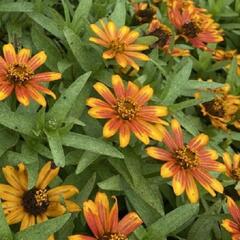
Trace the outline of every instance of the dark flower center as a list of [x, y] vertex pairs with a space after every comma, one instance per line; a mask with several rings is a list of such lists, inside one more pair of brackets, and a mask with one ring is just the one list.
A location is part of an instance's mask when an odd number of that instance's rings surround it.
[[28, 81], [32, 78], [33, 74], [33, 71], [29, 70], [24, 64], [10, 64], [7, 71], [7, 78], [11, 83], [16, 84], [22, 85], [24, 82]]
[[148, 8], [147, 8], [143, 10], [138, 10], [136, 14], [137, 18], [140, 23], [148, 23], [152, 21], [150, 20], [152, 20], [155, 13], [155, 11], [150, 7]]
[[224, 117], [225, 113], [223, 102], [224, 101], [220, 98], [217, 98], [209, 102], [204, 103], [203, 105], [205, 108], [207, 113], [211, 114], [212, 116], [223, 117]]
[[170, 37], [170, 34], [162, 29], [157, 29], [153, 32], [151, 32], [151, 35], [158, 37], [158, 41], [154, 43], [154, 46], [157, 46], [161, 48], [165, 46], [167, 43]]
[[182, 33], [188, 37], [192, 38], [197, 37], [198, 33], [200, 32], [200, 28], [198, 27], [196, 23], [192, 22], [187, 22], [189, 23], [185, 23], [182, 27]]
[[186, 145], [181, 149], [176, 150], [175, 153], [175, 157], [177, 161], [177, 162], [182, 168], [187, 169], [193, 168], [198, 166], [199, 162], [199, 160], [195, 153], [190, 150], [189, 146]]
[[100, 236], [99, 240], [128, 240], [128, 239], [124, 234], [118, 233], [106, 233], [101, 237]]
[[233, 169], [231, 172], [231, 175], [233, 179], [239, 181], [240, 179], [240, 168], [235, 168], [237, 169]]
[[26, 212], [35, 216], [39, 215], [45, 212], [46, 212], [47, 209], [49, 205], [49, 202], [47, 193], [47, 189], [38, 189], [34, 187], [34, 188], [24, 193], [22, 201], [23, 206]]
[[124, 98], [122, 99], [118, 99], [117, 102], [116, 106], [116, 110], [121, 118], [124, 120], [130, 120], [134, 119], [139, 111], [140, 110], [138, 105], [132, 100], [128, 98]]
[[125, 49], [125, 44], [120, 42], [117, 40], [113, 41], [110, 43], [110, 44], [109, 48], [113, 50], [115, 52], [123, 52]]

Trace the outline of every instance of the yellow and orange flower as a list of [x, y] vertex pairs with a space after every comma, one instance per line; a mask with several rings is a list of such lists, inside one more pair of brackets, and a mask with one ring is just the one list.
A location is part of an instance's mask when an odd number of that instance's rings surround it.
[[[238, 128], [238, 119], [236, 119], [236, 115], [240, 110], [240, 96], [237, 96], [229, 94], [230, 92], [230, 85], [226, 83], [223, 87], [212, 90], [213, 89], [207, 89], [207, 91], [211, 92], [216, 94], [216, 97], [212, 100], [208, 102], [201, 104], [200, 105], [201, 110], [202, 114], [210, 120], [212, 125], [217, 128], [220, 128], [226, 131], [229, 124], [233, 123], [234, 126]], [[201, 98], [200, 94], [196, 94], [196, 98]]]
[[[237, 73], [240, 77], [240, 54], [237, 53], [237, 50], [230, 50], [226, 51], [218, 49], [219, 50], [216, 50], [213, 54], [213, 58], [217, 61], [228, 60], [232, 60], [235, 56], [237, 60], [237, 65], [238, 65], [237, 69]], [[229, 69], [231, 66], [231, 64], [227, 64], [226, 67], [226, 69]]]
[[224, 188], [220, 182], [209, 174], [209, 171], [224, 172], [225, 168], [224, 164], [217, 162], [218, 155], [216, 151], [207, 148], [208, 140], [208, 136], [204, 134], [200, 134], [192, 139], [186, 144], [184, 142], [184, 137], [183, 132], [179, 123], [177, 120], [173, 119], [171, 123], [172, 132], [170, 133], [164, 128], [160, 126], [161, 130], [163, 133], [163, 143], [167, 146], [168, 150], [157, 147], [149, 147], [146, 149], [149, 156], [162, 161], [166, 161], [161, 168], [161, 177], [166, 178], [173, 177], [172, 184], [174, 193], [178, 196], [186, 192], [190, 202], [194, 203], [198, 201], [199, 197], [198, 189], [195, 181], [199, 182], [212, 196], [216, 195], [215, 191], [222, 193]]
[[178, 48], [174, 47], [173, 49], [170, 49], [170, 45], [172, 34], [172, 32], [170, 28], [166, 25], [160, 22], [159, 20], [155, 19], [150, 23], [148, 30], [148, 34], [151, 35], [156, 36], [158, 39], [153, 45], [152, 47], [161, 49], [166, 53], [170, 54], [173, 56], [179, 57], [182, 56], [190, 56], [190, 54], [189, 50], [185, 49]]
[[119, 221], [118, 210], [118, 206], [117, 199], [114, 197], [115, 202], [111, 209], [107, 194], [98, 192], [96, 196], [95, 201], [89, 200], [83, 203], [83, 210], [84, 216], [89, 227], [94, 235], [94, 237], [78, 234], [80, 235], [73, 235], [68, 237], [69, 240], [128, 240], [128, 235], [129, 235], [142, 224], [142, 221], [138, 215], [134, 212], [129, 213]]
[[156, 16], [157, 9], [156, 6], [153, 5], [146, 2], [141, 2], [143, 3], [133, 3], [134, 13], [135, 11], [134, 17], [134, 21], [141, 24], [146, 23], [150, 23]]
[[43, 64], [44, 64], [47, 58], [46, 54], [42, 51], [31, 57], [30, 49], [22, 48], [17, 54], [13, 45], [9, 43], [3, 46], [3, 52], [4, 58], [0, 56], [0, 101], [5, 99], [12, 94], [13, 91], [15, 91], [16, 97], [19, 102], [24, 105], [28, 107], [31, 98], [44, 107], [46, 106], [46, 101], [44, 97], [40, 92], [47, 94], [51, 96], [56, 99], [55, 95], [52, 91], [45, 87], [40, 84], [43, 82], [48, 82], [60, 79], [61, 75], [60, 73], [52, 72], [35, 73], [36, 69], [37, 69]]
[[119, 132], [120, 147], [125, 147], [129, 144], [131, 132], [133, 132], [137, 138], [145, 144], [149, 144], [149, 137], [160, 141], [162, 138], [160, 131], [156, 128], [154, 124], [167, 124], [166, 122], [159, 118], [168, 114], [167, 106], [148, 106], [146, 105], [153, 95], [153, 89], [148, 85], [140, 88], [129, 80], [127, 87], [125, 88], [123, 81], [119, 75], [112, 75], [112, 82], [114, 94], [104, 84], [99, 82], [94, 85], [94, 89], [104, 98], [104, 101], [97, 98], [89, 98], [87, 101], [87, 105], [91, 107], [88, 113], [94, 118], [105, 119], [109, 119], [103, 129], [103, 136], [107, 138], [112, 137], [117, 132]]
[[193, 1], [183, 0], [168, 0], [168, 16], [170, 20], [177, 30], [180, 36], [181, 36], [187, 41], [191, 43], [194, 47], [203, 49], [207, 49], [206, 45], [209, 43], [217, 43], [223, 41], [222, 31], [217, 23], [212, 19], [211, 15], [206, 12], [206, 9], [198, 8], [195, 6]]
[[[0, 198], [2, 201], [2, 205], [8, 224], [16, 224], [21, 222], [20, 230], [23, 230], [34, 224], [43, 222], [52, 217], [56, 217], [64, 214], [66, 211], [71, 212], [76, 212], [80, 211], [79, 206], [74, 202], [68, 199], [79, 192], [75, 186], [71, 185], [64, 185], [49, 189], [48, 184], [58, 175], [59, 169], [53, 162], [49, 161], [42, 168], [39, 173], [35, 187], [28, 189], [28, 175], [27, 170], [24, 164], [20, 163], [17, 169], [11, 166], [7, 166], [1, 169], [6, 180], [10, 184], [0, 184]], [[53, 240], [54, 236], [52, 235], [48, 240]]]
[[230, 214], [232, 218], [232, 220], [228, 219], [224, 219], [222, 222], [222, 226], [232, 235], [232, 240], [239, 240], [240, 238], [240, 210], [239, 206], [235, 203], [233, 199], [227, 196], [227, 207]]
[[136, 31], [131, 31], [129, 27], [123, 26], [118, 30], [114, 22], [110, 21], [106, 24], [100, 19], [100, 23], [102, 28], [95, 24], [91, 24], [91, 28], [93, 31], [99, 38], [94, 37], [90, 37], [90, 41], [97, 44], [103, 46], [109, 50], [104, 51], [102, 55], [104, 59], [115, 59], [120, 66], [124, 68], [131, 65], [134, 69], [139, 70], [139, 66], [135, 60], [149, 61], [149, 57], [140, 52], [149, 48], [147, 45], [141, 44], [137, 44], [135, 43], [139, 36], [139, 33]]

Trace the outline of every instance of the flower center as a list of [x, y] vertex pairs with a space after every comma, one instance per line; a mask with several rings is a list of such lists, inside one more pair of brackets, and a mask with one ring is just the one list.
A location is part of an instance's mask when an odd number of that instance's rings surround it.
[[167, 43], [169, 39], [170, 35], [170, 34], [162, 29], [156, 29], [155, 31], [150, 34], [157, 37], [158, 37], [158, 41], [153, 45], [155, 45], [161, 48], [165, 46]]
[[144, 23], [148, 23], [152, 21], [150, 20], [152, 20], [155, 13], [153, 9], [149, 7], [150, 8], [147, 8], [143, 10], [138, 10], [136, 14], [139, 19], [139, 22]]
[[217, 98], [209, 102], [204, 103], [203, 106], [205, 107], [206, 111], [207, 112], [213, 116], [222, 117], [224, 117], [225, 113], [224, 107], [223, 104], [223, 99], [219, 98]]
[[22, 85], [25, 82], [30, 80], [33, 75], [33, 71], [29, 70], [24, 64], [10, 64], [7, 71], [7, 78], [11, 83], [16, 84]]
[[123, 120], [131, 120], [135, 118], [140, 109], [140, 107], [132, 100], [128, 98], [124, 98], [122, 99], [118, 99], [117, 102], [116, 106], [116, 110], [120, 116]]
[[45, 212], [46, 212], [47, 209], [49, 205], [49, 202], [47, 193], [47, 189], [38, 189], [34, 187], [34, 188], [24, 193], [22, 201], [23, 206], [26, 212], [35, 216], [39, 215]]
[[177, 162], [182, 168], [187, 169], [193, 168], [198, 166], [199, 162], [199, 161], [195, 153], [190, 150], [189, 146], [185, 146], [181, 149], [179, 149], [175, 151], [175, 157], [177, 161]]
[[240, 180], [240, 168], [235, 168], [237, 169], [233, 169], [231, 172], [231, 174], [232, 178], [238, 181]]
[[118, 41], [119, 40], [115, 40], [111, 42], [110, 45], [110, 49], [111, 49], [115, 52], [123, 52], [125, 48], [125, 44]]
[[99, 240], [128, 240], [128, 239], [124, 234], [118, 233], [108, 233], [104, 234], [102, 237], [101, 236]]
[[196, 23], [192, 22], [187, 22], [189, 23], [185, 23], [182, 27], [183, 34], [187, 36], [188, 37], [189, 37], [193, 38], [197, 36], [197, 35], [200, 31], [200, 29]]

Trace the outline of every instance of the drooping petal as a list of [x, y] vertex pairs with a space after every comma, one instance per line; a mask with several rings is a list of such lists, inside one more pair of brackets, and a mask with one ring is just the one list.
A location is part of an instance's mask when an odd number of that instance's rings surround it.
[[15, 87], [15, 91], [16, 97], [19, 102], [25, 106], [28, 106], [30, 102], [29, 98], [30, 98], [27, 90], [25, 86], [20, 86], [16, 85]]
[[130, 129], [128, 125], [126, 124], [121, 124], [119, 130], [119, 135], [120, 147], [124, 148], [125, 147], [129, 144], [130, 138]]
[[114, 105], [116, 102], [116, 100], [112, 93], [109, 89], [109, 88], [104, 85], [103, 83], [97, 82], [97, 83], [93, 85], [95, 86], [93, 86], [96, 91], [111, 105]]
[[115, 202], [112, 208], [111, 209], [109, 217], [109, 231], [115, 233], [113, 232], [117, 232], [118, 224], [119, 223], [118, 216], [119, 211], [118, 209], [118, 205], [117, 198], [115, 197], [113, 197], [115, 201]]
[[179, 170], [180, 172], [180, 167], [177, 165], [175, 161], [168, 161], [170, 162], [165, 162], [167, 163], [163, 164], [160, 170], [160, 175], [164, 178], [168, 178], [174, 176]]
[[47, 88], [42, 86], [35, 83], [31, 83], [32, 86], [34, 86], [32, 87], [38, 91], [40, 91], [46, 94], [51, 96], [53, 99], [56, 99], [56, 97], [55, 93], [51, 91], [51, 90]]
[[137, 121], [132, 121], [128, 123], [132, 132], [133, 132], [136, 137], [146, 145], [149, 144], [149, 140], [150, 141], [148, 136], [146, 132]]
[[52, 161], [48, 161], [42, 168], [39, 173], [38, 178], [36, 183], [36, 187], [41, 189], [45, 189], [52, 180], [58, 175], [60, 168], [55, 166]]
[[35, 224], [35, 217], [36, 216], [32, 215], [25, 213], [25, 214], [22, 220], [20, 228], [21, 231], [28, 228], [29, 227]]
[[103, 58], [106, 59], [111, 59], [115, 57], [116, 53], [116, 52], [111, 49], [110, 50], [104, 51], [102, 55]]
[[103, 136], [106, 138], [112, 137], [119, 129], [122, 124], [123, 124], [121, 119], [117, 118], [113, 118], [111, 119], [104, 125], [103, 130]]
[[55, 217], [63, 215], [66, 211], [66, 209], [63, 205], [58, 202], [52, 202], [50, 199], [50, 203], [45, 214], [49, 217]]
[[172, 184], [174, 192], [177, 196], [181, 195], [185, 190], [186, 186], [186, 183], [185, 170], [179, 170], [173, 177]]
[[14, 46], [10, 43], [6, 44], [3, 47], [3, 51], [4, 57], [7, 63], [9, 64], [13, 64], [17, 63], [17, 57], [16, 52]]
[[156, 159], [164, 161], [173, 161], [175, 160], [172, 154], [169, 152], [161, 148], [157, 147], [148, 147], [146, 150], [148, 155]]
[[196, 203], [198, 201], [199, 197], [199, 193], [195, 182], [191, 174], [186, 172], [186, 193], [191, 203]]
[[53, 188], [48, 191], [48, 197], [49, 201], [60, 201], [61, 198], [68, 199], [80, 192], [79, 191], [75, 186], [71, 185], [63, 185], [61, 186], [60, 186]]
[[17, 57], [17, 62], [20, 64], [26, 64], [31, 56], [31, 50], [26, 48], [23, 48], [18, 52]]
[[132, 212], [133, 213], [128, 213], [124, 218], [119, 221], [118, 232], [124, 234], [126, 236], [127, 236], [140, 226], [143, 223], [139, 216], [136, 213]]
[[42, 51], [40, 52], [35, 55], [27, 62], [27, 66], [33, 71], [34, 71], [46, 62], [47, 58], [47, 56], [44, 51]]
[[118, 98], [126, 97], [125, 96], [125, 89], [122, 78], [118, 75], [113, 75], [112, 78], [112, 83], [115, 94]]
[[46, 107], [47, 103], [46, 104], [46, 100], [43, 95], [38, 92], [33, 86], [34, 85], [27, 84], [26, 86], [28, 93], [29, 96], [34, 100], [41, 105], [41, 106]]
[[125, 55], [126, 54], [120, 53], [116, 53], [116, 54], [115, 58], [117, 63], [123, 68], [126, 68], [128, 64], [128, 61]]

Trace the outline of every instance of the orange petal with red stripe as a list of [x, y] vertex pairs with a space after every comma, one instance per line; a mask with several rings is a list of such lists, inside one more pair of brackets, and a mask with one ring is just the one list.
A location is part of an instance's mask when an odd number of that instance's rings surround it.
[[112, 78], [112, 83], [114, 91], [116, 96], [120, 98], [123, 97], [125, 97], [125, 89], [122, 78], [118, 75], [113, 75]]
[[91, 117], [101, 119], [105, 119], [112, 118], [116, 116], [115, 111], [114, 109], [107, 107], [94, 107], [90, 109], [89, 109], [88, 113]]
[[104, 125], [103, 130], [103, 136], [106, 138], [112, 137], [119, 129], [122, 123], [123, 122], [119, 119], [117, 118], [113, 118], [111, 119]]
[[3, 52], [5, 60], [8, 64], [13, 64], [17, 63], [17, 56], [14, 46], [10, 43], [6, 44], [3, 47]]
[[161, 168], [160, 171], [160, 175], [164, 178], [168, 178], [174, 176], [177, 172], [181, 170], [179, 166], [177, 165], [175, 161], [170, 161], [165, 163], [164, 163]]
[[236, 222], [240, 225], [240, 209], [236, 203], [235, 203], [231, 197], [227, 196], [227, 204], [228, 210], [231, 215]]
[[26, 86], [28, 93], [28, 95], [34, 100], [41, 105], [41, 106], [46, 107], [47, 104], [45, 99], [43, 95], [38, 92], [32, 85], [29, 84], [27, 85]]
[[24, 48], [20, 50], [17, 55], [17, 60], [19, 64], [26, 64], [31, 56], [31, 52], [30, 49]]
[[169, 152], [161, 148], [155, 147], [148, 147], [147, 149], [146, 147], [147, 154], [152, 157], [159, 160], [165, 161], [169, 161], [173, 160], [174, 161], [173, 155]]
[[240, 230], [239, 225], [232, 221], [233, 220], [226, 219], [224, 220], [223, 220], [221, 225], [229, 232], [231, 233], [235, 233], [240, 234]]
[[61, 79], [62, 76], [61, 73], [55, 72], [42, 72], [44, 73], [39, 73], [35, 74], [31, 80], [33, 82], [48, 82], [57, 80]]
[[97, 82], [97, 83], [93, 85], [95, 86], [93, 86], [96, 91], [110, 104], [113, 105], [116, 103], [116, 100], [114, 96], [107, 86], [106, 87], [103, 83]]
[[0, 82], [0, 101], [4, 100], [6, 98], [10, 95], [11, 95], [12, 92], [14, 88], [14, 85], [12, 84], [4, 83], [4, 84]]
[[153, 89], [148, 85], [145, 86], [139, 90], [138, 94], [136, 95], [135, 100], [139, 105], [143, 105], [151, 99], [153, 94]]
[[26, 87], [22, 86], [16, 86], [15, 88], [15, 92], [17, 100], [22, 104], [25, 106], [28, 106], [30, 102], [29, 97], [28, 91]]
[[27, 66], [33, 71], [34, 71], [46, 62], [47, 58], [47, 56], [44, 51], [42, 51], [40, 52], [35, 55], [27, 62]]
[[186, 186], [186, 183], [185, 170], [179, 170], [173, 177], [172, 184], [174, 192], [177, 196], [181, 195], [185, 190]]
[[195, 182], [193, 178], [190, 174], [186, 172], [186, 193], [191, 203], [195, 203], [198, 202], [199, 198], [199, 193]]
[[129, 144], [130, 138], [130, 129], [128, 125], [126, 124], [122, 124], [119, 129], [119, 135], [120, 147], [124, 148], [125, 147]]

